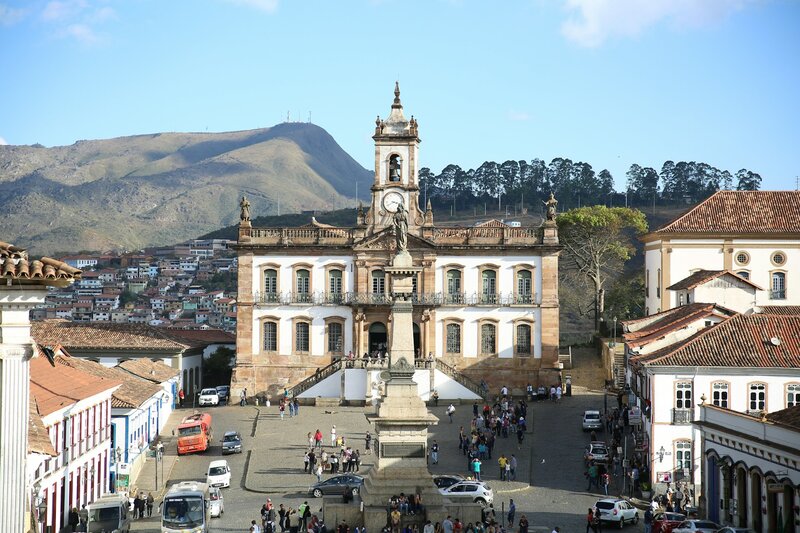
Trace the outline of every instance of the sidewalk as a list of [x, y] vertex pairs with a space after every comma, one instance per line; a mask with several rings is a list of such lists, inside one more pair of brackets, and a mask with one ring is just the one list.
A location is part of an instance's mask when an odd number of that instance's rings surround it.
[[156, 457], [146, 457], [145, 461], [136, 478], [132, 480], [130, 487], [146, 493], [153, 492], [154, 497], [159, 500], [165, 487], [165, 482], [169, 477], [177, 458], [177, 436], [172, 434], [182, 419], [191, 413], [191, 409], [176, 409], [171, 414], [159, 438], [164, 445], [162, 459], [158, 464], [157, 481], [156, 485]]

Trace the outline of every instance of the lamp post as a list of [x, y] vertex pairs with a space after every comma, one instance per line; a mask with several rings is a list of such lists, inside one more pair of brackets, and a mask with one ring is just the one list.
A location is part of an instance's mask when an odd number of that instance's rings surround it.
[[656, 453], [659, 459], [659, 463], [662, 463], [663, 461], [664, 456], [666, 452], [665, 447], [664, 449], [663, 444], [658, 451]]
[[114, 449], [116, 461], [115, 462], [115, 477], [114, 492], [117, 493], [117, 488], [119, 484], [119, 465], [122, 455], [122, 449], [118, 446]]
[[95, 498], [96, 486], [95, 473], [96, 471], [94, 461], [89, 469], [90, 479], [91, 495], [90, 504]]

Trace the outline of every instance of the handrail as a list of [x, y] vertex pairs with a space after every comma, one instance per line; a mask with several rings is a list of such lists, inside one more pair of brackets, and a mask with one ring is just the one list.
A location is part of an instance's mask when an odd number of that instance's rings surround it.
[[289, 389], [289, 393], [293, 398], [304, 392], [316, 384], [337, 372], [341, 367], [341, 359], [337, 359], [325, 366], [317, 369], [314, 373], [298, 383]]
[[485, 400], [488, 393], [489, 392], [452, 366], [439, 359], [434, 359], [434, 369], [438, 369], [468, 389], [481, 397]]

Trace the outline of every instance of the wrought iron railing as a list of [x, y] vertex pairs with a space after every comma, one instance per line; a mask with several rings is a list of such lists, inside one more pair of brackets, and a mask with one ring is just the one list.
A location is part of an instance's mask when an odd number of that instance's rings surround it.
[[292, 397], [295, 397], [307, 390], [316, 384], [330, 376], [342, 368], [342, 359], [338, 359], [325, 366], [319, 368], [312, 374], [289, 389], [289, 392]]
[[488, 394], [488, 389], [481, 386], [452, 366], [451, 366], [440, 359], [434, 359], [434, 368], [439, 370], [460, 384], [481, 397], [482, 398], [486, 399]]
[[687, 425], [692, 423], [694, 416], [694, 408], [672, 408], [672, 425]]
[[[290, 305], [295, 304], [318, 305], [392, 305], [393, 297], [387, 293], [361, 293], [357, 292], [337, 293], [322, 292], [306, 293], [287, 292], [283, 293], [256, 291], [254, 295], [254, 303], [268, 305]], [[490, 293], [413, 293], [410, 298], [413, 304], [427, 306], [472, 306], [485, 305], [506, 307], [520, 305], [535, 305], [536, 294]]]

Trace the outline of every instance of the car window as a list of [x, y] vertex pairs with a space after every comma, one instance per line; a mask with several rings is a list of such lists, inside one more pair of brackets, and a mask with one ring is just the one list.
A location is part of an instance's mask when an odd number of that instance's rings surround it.
[[477, 485], [468, 485], [466, 488], [465, 492], [477, 492], [478, 488]]
[[464, 492], [465, 490], [465, 486], [463, 485], [453, 485], [449, 490], [450, 492], [457, 493]]
[[695, 522], [695, 528], [708, 529], [713, 529], [717, 528], [717, 524], [714, 523], [709, 521], [699, 521]]
[[215, 476], [216, 475], [222, 475], [226, 473], [227, 469], [223, 466], [219, 466], [217, 467], [213, 467], [209, 469], [209, 475]]
[[690, 527], [690, 523], [686, 522], [682, 522], [675, 528], [677, 529], [688, 528]]
[[606, 502], [600, 501], [595, 504], [598, 509], [602, 509], [609, 510], [614, 508], [614, 503], [612, 502]]

